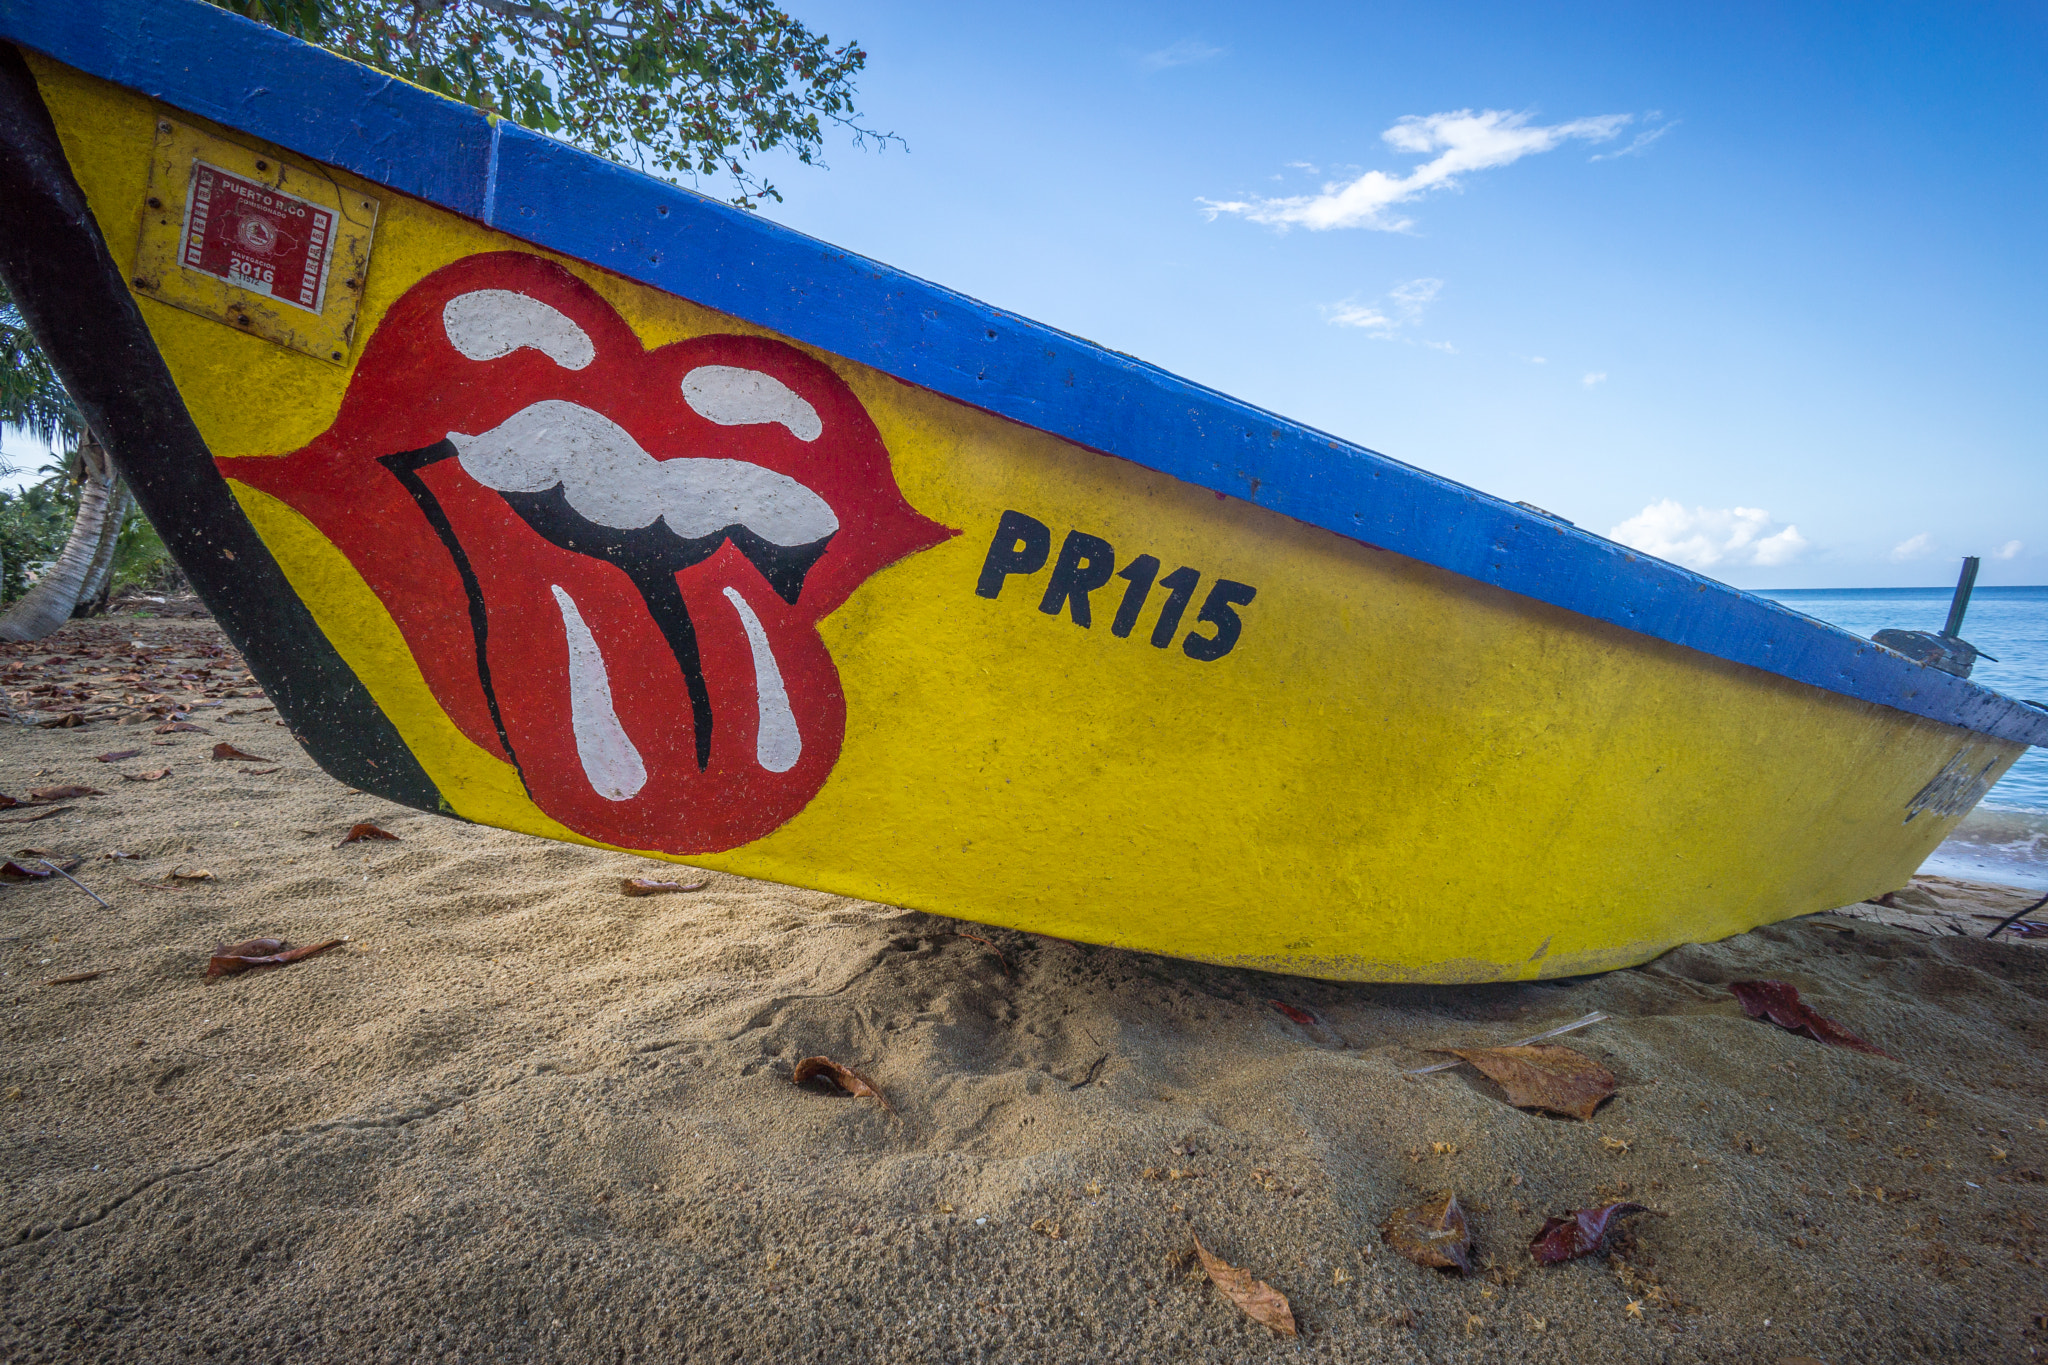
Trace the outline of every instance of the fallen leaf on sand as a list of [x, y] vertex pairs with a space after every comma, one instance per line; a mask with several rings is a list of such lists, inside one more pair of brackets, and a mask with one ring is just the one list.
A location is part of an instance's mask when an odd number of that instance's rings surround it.
[[1813, 1010], [1801, 1000], [1795, 987], [1783, 981], [1737, 981], [1729, 983], [1729, 988], [1751, 1018], [1765, 1018], [1785, 1029], [1820, 1042], [1879, 1056], [1888, 1056], [1882, 1050]]
[[208, 869], [176, 869], [167, 875], [171, 878], [182, 881], [206, 881], [215, 879], [214, 874]]
[[74, 806], [64, 805], [46, 808], [29, 815], [2, 820], [0, 822], [6, 824], [32, 823], [74, 810]]
[[1539, 1109], [1583, 1120], [1590, 1119], [1600, 1103], [1615, 1092], [1615, 1076], [1583, 1054], [1559, 1044], [1540, 1044], [1527, 1046], [1473, 1049], [1443, 1049], [1470, 1063], [1506, 1090], [1508, 1102], [1515, 1107]]
[[71, 800], [86, 797], [106, 795], [103, 791], [85, 786], [75, 785], [66, 785], [35, 789], [30, 792], [30, 799], [39, 802], [55, 802]]
[[267, 758], [245, 752], [226, 742], [216, 743], [212, 752], [212, 760], [219, 761], [270, 762]]
[[398, 841], [400, 837], [368, 822], [361, 822], [351, 827], [338, 846], [361, 841]]
[[154, 727], [154, 733], [162, 734], [183, 732], [206, 733], [201, 727], [182, 721], [174, 721]]
[[1539, 1264], [1552, 1265], [1597, 1252], [1604, 1243], [1614, 1219], [1625, 1214], [1646, 1211], [1644, 1206], [1629, 1202], [1613, 1202], [1593, 1209], [1576, 1211], [1563, 1217], [1551, 1216], [1530, 1243], [1530, 1253]]
[[125, 760], [139, 755], [142, 751], [141, 749], [131, 749], [127, 750], [115, 751], [96, 756], [96, 761], [103, 763], [111, 763]]
[[0, 794], [0, 809], [8, 809], [20, 806], [23, 803], [18, 799], [8, 795]]
[[1267, 1003], [1291, 1021], [1301, 1026], [1314, 1026], [1319, 1022], [1312, 1013], [1278, 1000], [1271, 1000]]
[[798, 1063], [792, 1077], [793, 1083], [800, 1086], [814, 1079], [823, 1079], [837, 1089], [851, 1096], [875, 1098], [885, 1110], [891, 1107], [882, 1092], [871, 1082], [859, 1073], [821, 1056], [804, 1059]]
[[37, 723], [39, 728], [81, 728], [86, 722], [78, 712], [73, 712]]
[[688, 883], [661, 881], [643, 878], [621, 878], [620, 888], [623, 894], [630, 897], [640, 897], [698, 891], [709, 884], [705, 881]]
[[257, 938], [230, 945], [218, 945], [210, 959], [206, 974], [210, 977], [235, 974], [254, 968], [286, 965], [312, 956], [344, 943], [346, 939], [338, 938], [298, 948], [286, 949], [283, 940]]
[[167, 767], [159, 769], [146, 771], [134, 774], [122, 774], [122, 780], [132, 782], [154, 782], [159, 781], [171, 775], [172, 770]]
[[116, 969], [113, 968], [100, 968], [47, 979], [44, 984], [49, 985], [74, 984], [92, 980]]
[[0, 863], [0, 879], [19, 881], [44, 879], [54, 875], [49, 869], [22, 864], [11, 860]]
[[1217, 1288], [1249, 1317], [1281, 1335], [1294, 1337], [1298, 1332], [1287, 1298], [1246, 1271], [1229, 1265], [1209, 1252], [1196, 1238], [1195, 1248], [1203, 1268]]
[[1468, 1277], [1472, 1272], [1470, 1253], [1471, 1239], [1467, 1220], [1453, 1193], [1445, 1192], [1428, 1198], [1414, 1206], [1395, 1210], [1382, 1227], [1382, 1238], [1402, 1255], [1420, 1265], [1442, 1269], [1455, 1269]]

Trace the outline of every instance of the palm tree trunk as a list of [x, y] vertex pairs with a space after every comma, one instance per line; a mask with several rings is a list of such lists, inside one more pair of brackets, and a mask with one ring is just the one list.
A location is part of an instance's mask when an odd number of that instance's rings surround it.
[[112, 549], [108, 515], [115, 500], [116, 476], [105, 448], [88, 432], [79, 449], [84, 473], [74, 525], [57, 560], [18, 601], [0, 615], [0, 641], [34, 641], [53, 633], [70, 618], [103, 551], [111, 558]]
[[103, 615], [108, 608], [119, 536], [134, 505], [134, 499], [125, 482], [116, 479], [105, 517], [98, 549], [78, 601], [72, 611], [73, 619]]

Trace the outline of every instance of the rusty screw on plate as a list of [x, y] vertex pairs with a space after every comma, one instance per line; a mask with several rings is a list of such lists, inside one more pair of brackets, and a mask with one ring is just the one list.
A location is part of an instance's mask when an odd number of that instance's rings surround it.
[[151, 209], [161, 210], [163, 206], [161, 199], [152, 195], [146, 202]]
[[255, 164], [256, 168], [260, 173], [269, 169], [267, 162], [259, 159]]

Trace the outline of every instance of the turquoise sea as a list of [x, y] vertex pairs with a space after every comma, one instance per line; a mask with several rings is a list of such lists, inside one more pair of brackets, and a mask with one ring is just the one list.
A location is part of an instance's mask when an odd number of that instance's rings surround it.
[[[1922, 870], [2048, 888], [2048, 750], [2033, 748], [2024, 755]], [[2048, 586], [1979, 587], [1975, 591], [1960, 635], [1997, 660], [1980, 660], [1971, 680], [2021, 699], [2048, 701]], [[1885, 627], [1938, 631], [1945, 624], [1952, 587], [1919, 588], [1771, 590], [1758, 593], [1789, 608], [1865, 636]]]

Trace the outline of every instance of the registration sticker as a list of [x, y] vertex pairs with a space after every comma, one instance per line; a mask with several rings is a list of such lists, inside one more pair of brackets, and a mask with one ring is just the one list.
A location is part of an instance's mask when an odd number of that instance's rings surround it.
[[336, 211], [199, 161], [194, 165], [186, 215], [182, 265], [318, 314], [324, 297], [327, 269], [332, 256]]

